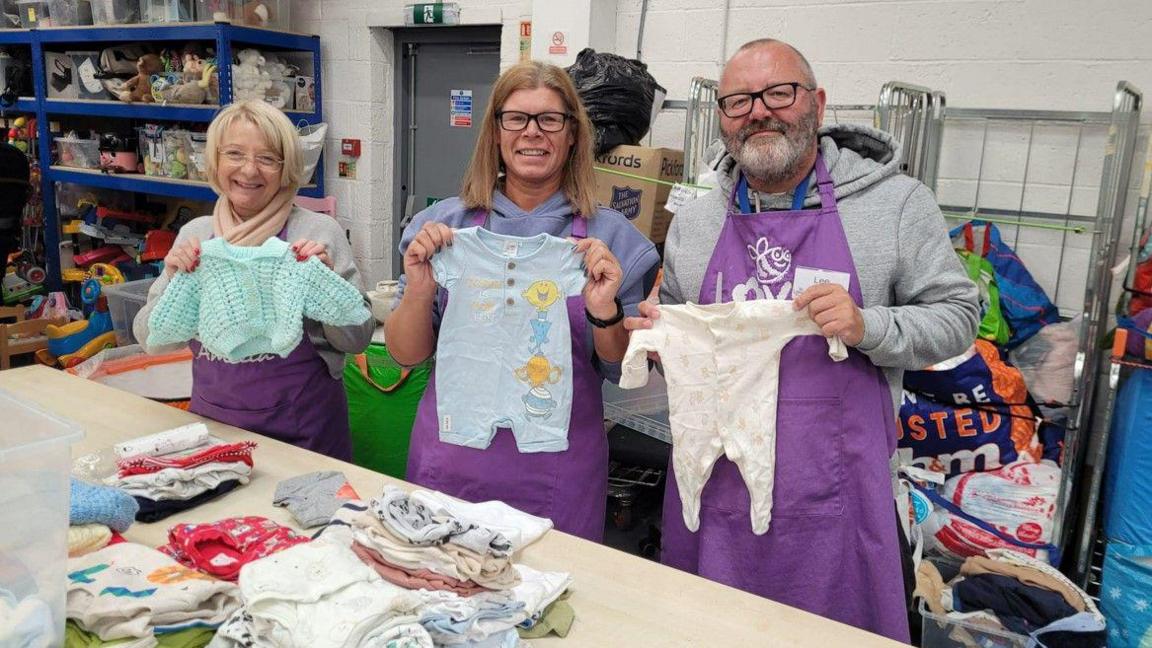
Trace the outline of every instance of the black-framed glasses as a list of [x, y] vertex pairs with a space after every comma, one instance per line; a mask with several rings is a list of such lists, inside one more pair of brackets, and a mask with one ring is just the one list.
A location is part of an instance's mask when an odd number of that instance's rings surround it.
[[808, 87], [798, 82], [791, 82], [771, 85], [757, 92], [751, 93], [733, 93], [717, 99], [717, 104], [724, 115], [730, 118], [743, 117], [752, 111], [756, 99], [760, 99], [767, 109], [773, 110], [784, 109], [791, 106], [795, 103], [798, 89], [814, 91], [815, 87]]
[[563, 130], [566, 123], [573, 115], [561, 112], [547, 112], [532, 114], [519, 111], [499, 111], [495, 114], [502, 129], [510, 131], [520, 131], [525, 130], [530, 122], [535, 121], [540, 130], [546, 132], [557, 132]]

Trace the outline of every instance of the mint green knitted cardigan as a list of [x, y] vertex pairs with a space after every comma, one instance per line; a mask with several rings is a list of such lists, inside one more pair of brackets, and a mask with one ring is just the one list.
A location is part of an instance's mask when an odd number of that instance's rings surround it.
[[334, 326], [358, 325], [371, 317], [360, 291], [327, 267], [316, 256], [300, 263], [286, 241], [274, 237], [257, 247], [231, 245], [219, 237], [202, 242], [200, 264], [193, 273], [177, 272], [157, 302], [150, 316], [148, 346], [176, 343], [196, 338], [213, 355], [233, 362], [263, 354], [289, 355], [303, 339], [303, 317]]

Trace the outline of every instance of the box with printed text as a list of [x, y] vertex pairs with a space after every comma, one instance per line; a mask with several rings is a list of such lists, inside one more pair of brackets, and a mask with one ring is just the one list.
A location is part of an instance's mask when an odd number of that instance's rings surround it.
[[666, 237], [668, 226], [673, 215], [664, 209], [672, 184], [682, 180], [683, 170], [683, 151], [672, 149], [621, 145], [596, 160], [596, 198], [601, 205], [620, 211], [646, 236], [655, 243], [662, 243]]

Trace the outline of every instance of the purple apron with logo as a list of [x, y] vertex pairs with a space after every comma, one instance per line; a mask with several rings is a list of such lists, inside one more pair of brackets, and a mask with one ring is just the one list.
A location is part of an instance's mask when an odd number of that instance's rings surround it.
[[[849, 348], [849, 358], [837, 364], [828, 357], [826, 341], [818, 336], [795, 337], [785, 348], [780, 359], [774, 506], [770, 530], [760, 537], [752, 533], [749, 511], [750, 495], [736, 465], [720, 456], [701, 495], [700, 528], [696, 534], [687, 529], [680, 514], [681, 503], [671, 465], [665, 493], [662, 562], [767, 598], [905, 642], [909, 639], [889, 459], [896, 442], [896, 426], [888, 384], [880, 369], [859, 351]], [[799, 209], [750, 213], [729, 212], [706, 272], [699, 300], [701, 304], [754, 299], [791, 299], [797, 267], [847, 273], [850, 293], [858, 306], [862, 304], [859, 283], [838, 211], [832, 182], [821, 156], [815, 166], [822, 207], [810, 210]]]
[[[572, 403], [567, 450], [559, 452], [521, 453], [510, 429], [499, 428], [486, 449], [469, 448], [439, 441], [435, 369], [420, 403], [412, 434], [406, 477], [414, 483], [470, 501], [500, 500], [523, 511], [551, 519], [558, 530], [595, 541], [602, 541], [607, 496], [608, 446], [603, 424], [602, 380], [591, 364], [593, 349], [589, 348], [586, 338], [585, 304], [582, 296], [567, 297], [567, 310], [571, 329], [573, 385]], [[583, 218], [575, 217], [570, 235], [577, 239], [586, 237], [587, 225]], [[484, 227], [488, 214], [475, 215], [472, 224]], [[442, 311], [447, 302], [445, 298], [441, 303]]]
[[[297, 347], [285, 359], [273, 354], [245, 359], [237, 364], [214, 358], [194, 339], [190, 344], [193, 355], [193, 389], [189, 411], [231, 425], [345, 461], [351, 461], [351, 442], [346, 395], [341, 379], [334, 379], [306, 333]], [[286, 233], [283, 229], [278, 236], [282, 239]]]

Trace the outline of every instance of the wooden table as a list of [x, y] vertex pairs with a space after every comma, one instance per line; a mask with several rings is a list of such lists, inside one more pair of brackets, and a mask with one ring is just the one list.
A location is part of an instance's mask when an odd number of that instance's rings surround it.
[[[538, 569], [570, 572], [575, 579], [571, 603], [578, 617], [568, 637], [531, 640], [533, 645], [561, 647], [672, 646], [898, 646], [903, 644], [554, 530], [523, 551], [518, 560]], [[214, 434], [228, 441], [255, 440], [260, 444], [254, 454], [255, 470], [249, 484], [215, 501], [154, 524], [134, 524], [125, 535], [129, 540], [155, 546], [165, 543], [167, 529], [176, 523], [211, 521], [236, 515], [260, 515], [288, 526], [296, 526], [287, 510], [271, 505], [273, 492], [280, 479], [323, 469], [342, 470], [362, 497], [374, 496], [389, 482], [411, 488], [405, 482], [207, 419], [58, 371], [40, 366], [0, 371], [0, 388], [81, 425], [86, 431], [86, 438], [72, 447], [73, 458], [110, 446], [115, 442], [203, 420]]]

